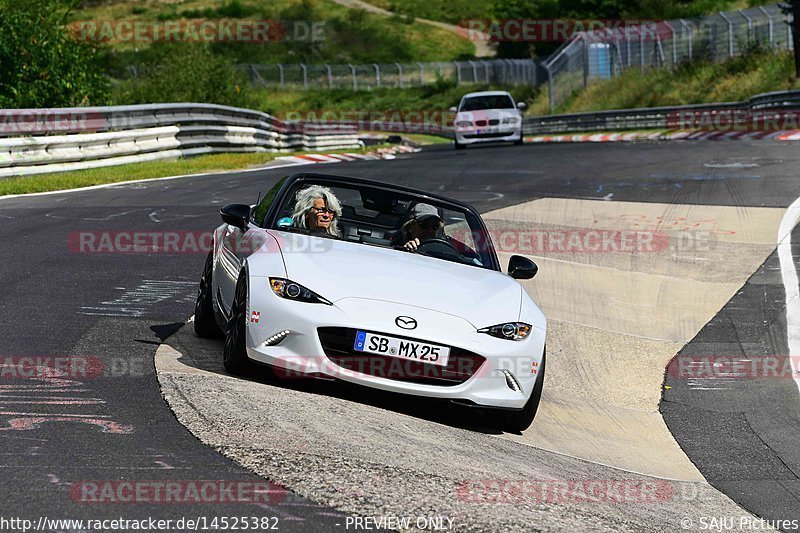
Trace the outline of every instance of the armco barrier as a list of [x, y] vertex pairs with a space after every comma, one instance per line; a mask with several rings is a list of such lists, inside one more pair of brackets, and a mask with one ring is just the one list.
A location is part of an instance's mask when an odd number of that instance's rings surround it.
[[604, 111], [533, 117], [526, 117], [524, 121], [524, 135], [593, 132], [610, 132], [643, 129], [677, 129], [676, 119], [681, 113], [692, 112], [714, 113], [736, 111], [744, 113], [759, 113], [800, 111], [800, 91], [784, 91], [757, 95], [744, 102], [715, 103], [667, 107]]
[[155, 104], [134, 106], [0, 111], [0, 177], [19, 176], [99, 167], [217, 152], [286, 152], [300, 150], [354, 149], [361, 146], [354, 126], [283, 122], [265, 113], [232, 107], [207, 104]]

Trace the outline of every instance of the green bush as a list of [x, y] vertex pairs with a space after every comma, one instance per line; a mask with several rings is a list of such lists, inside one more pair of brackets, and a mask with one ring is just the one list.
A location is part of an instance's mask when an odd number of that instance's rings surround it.
[[106, 53], [104, 48], [96, 43], [81, 42], [73, 39], [65, 21], [72, 4], [63, 0], [0, 0], [0, 108], [35, 108], [95, 105], [107, 103], [109, 96], [109, 84], [103, 73], [101, 62], [98, 58]]
[[225, 57], [213, 53], [208, 46], [189, 43], [161, 43], [152, 47], [149, 53], [151, 62], [139, 69], [137, 76], [119, 83], [115, 91], [114, 100], [119, 104], [189, 102], [211, 103], [238, 106], [248, 105], [250, 81]]

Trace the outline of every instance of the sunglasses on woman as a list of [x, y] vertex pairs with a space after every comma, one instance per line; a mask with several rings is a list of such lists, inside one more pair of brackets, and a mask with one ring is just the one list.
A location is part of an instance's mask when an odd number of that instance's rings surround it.
[[335, 211], [329, 208], [325, 207], [312, 207], [311, 210], [313, 210], [315, 213], [320, 214], [326, 213], [332, 216], [333, 216], [335, 215]]

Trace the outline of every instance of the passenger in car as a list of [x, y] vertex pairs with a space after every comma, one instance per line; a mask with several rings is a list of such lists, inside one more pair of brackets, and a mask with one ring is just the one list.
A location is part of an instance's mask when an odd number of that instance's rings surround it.
[[411, 210], [409, 218], [397, 233], [392, 239], [392, 245], [397, 246], [401, 246], [405, 249], [411, 251], [416, 251], [421, 242], [431, 238], [442, 237], [443, 222], [438, 213], [437, 209], [429, 204], [417, 203]]
[[299, 191], [296, 195], [296, 201], [292, 217], [294, 227], [308, 229], [312, 233], [320, 233], [335, 237], [341, 236], [338, 226], [338, 221], [342, 214], [341, 203], [329, 188], [318, 185], [313, 185]]
[[392, 239], [392, 245], [410, 251], [415, 252], [422, 242], [429, 239], [439, 238], [447, 241], [462, 255], [472, 258], [477, 257], [477, 253], [464, 243], [445, 234], [444, 229], [444, 224], [435, 207], [428, 204], [418, 203], [411, 210], [410, 217]]

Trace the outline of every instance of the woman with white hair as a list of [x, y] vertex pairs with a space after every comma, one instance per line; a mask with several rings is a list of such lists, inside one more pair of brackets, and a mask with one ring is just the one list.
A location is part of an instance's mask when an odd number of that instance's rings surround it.
[[341, 205], [336, 197], [329, 188], [318, 185], [313, 185], [297, 192], [294, 210], [292, 214], [293, 226], [310, 230], [311, 233], [323, 233], [335, 237], [340, 237], [338, 226], [338, 221], [342, 213]]

